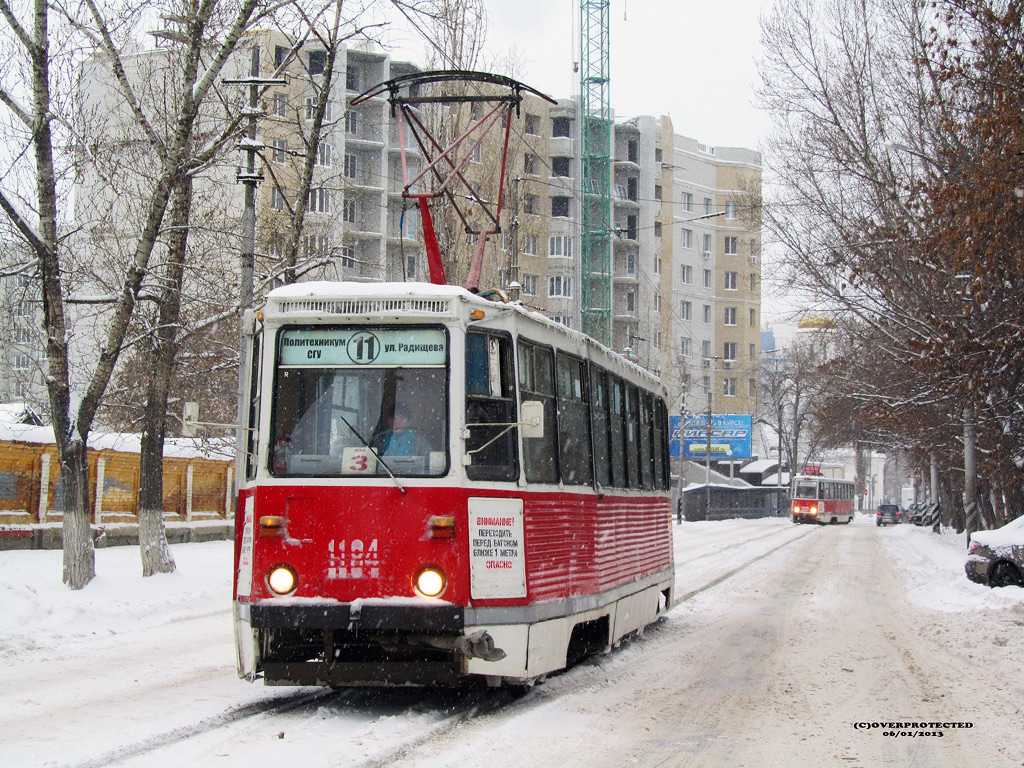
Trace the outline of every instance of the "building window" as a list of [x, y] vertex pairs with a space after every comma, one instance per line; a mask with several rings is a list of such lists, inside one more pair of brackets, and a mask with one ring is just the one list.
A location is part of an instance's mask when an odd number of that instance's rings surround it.
[[27, 344], [31, 342], [31, 333], [27, 328], [17, 327], [15, 330], [15, 343], [22, 344]]
[[654, 345], [655, 349], [661, 349], [661, 344], [662, 338], [661, 331], [655, 331], [654, 340]]
[[31, 363], [29, 355], [25, 354], [17, 354], [15, 358], [13, 367], [15, 372], [23, 373], [28, 371]]
[[276, 186], [272, 189], [270, 205], [271, 209], [279, 211], [285, 210], [285, 195], [283, 190], [279, 187]]
[[703, 284], [704, 288], [710, 289], [712, 286], [712, 271], [709, 269], [703, 269]]
[[286, 62], [291, 49], [286, 46], [275, 46], [274, 61], [275, 70], [280, 69]]
[[654, 311], [658, 314], [660, 311], [661, 298], [659, 293], [654, 293], [653, 299], [654, 299], [653, 303]]
[[662, 238], [662, 222], [656, 221], [654, 224], [654, 236], [658, 238]]
[[357, 203], [353, 200], [345, 199], [343, 202], [342, 218], [345, 223], [356, 224], [357, 208]]
[[304, 237], [304, 254], [306, 258], [321, 258], [330, 254], [330, 241], [328, 236], [324, 235], [309, 235]]
[[749, 273], [749, 290], [752, 292], [756, 292], [757, 282], [757, 277], [756, 273]]
[[537, 275], [529, 274], [523, 274], [522, 279], [523, 293], [530, 296], [537, 296], [537, 285], [538, 279]]
[[287, 96], [284, 94], [274, 94], [274, 106], [273, 111], [275, 116], [283, 118], [287, 118]]
[[681, 240], [680, 244], [682, 248], [686, 248], [688, 249], [692, 248], [693, 236], [693, 231], [685, 228], [681, 230]]
[[524, 155], [523, 172], [528, 175], [533, 175], [537, 173], [538, 157], [532, 153], [525, 153]]
[[734, 236], [727, 236], [725, 239], [725, 255], [738, 255], [738, 238]]
[[738, 278], [738, 273], [734, 271], [728, 271], [724, 273], [724, 290], [738, 290], [737, 284]]
[[557, 156], [551, 158], [552, 177], [567, 177], [571, 176], [571, 158], [567, 156]]
[[693, 278], [693, 269], [691, 265], [681, 265], [682, 283], [688, 285], [692, 284]]
[[688, 301], [682, 301], [680, 306], [681, 310], [681, 319], [685, 321], [690, 321], [692, 318], [692, 302]]
[[683, 356], [689, 357], [691, 353], [691, 339], [687, 337], [680, 337], [680, 354]]
[[416, 256], [411, 254], [406, 256], [406, 263], [405, 265], [407, 278], [411, 280], [415, 280], [417, 276], [417, 260]]
[[654, 261], [654, 274], [661, 274], [662, 259], [658, 256]]
[[712, 357], [711, 341], [706, 339], [702, 341], [702, 357], [707, 359]]
[[710, 256], [712, 248], [712, 235], [708, 233], [703, 234], [702, 251], [705, 257]]
[[626, 311], [627, 315], [632, 316], [635, 314], [636, 306], [636, 295], [634, 290], [630, 289], [626, 294]]
[[655, 148], [655, 162], [661, 162], [663, 157], [663, 150], [660, 148]]
[[346, 90], [358, 91], [360, 87], [360, 72], [358, 67], [349, 64], [346, 69]]
[[729, 326], [737, 326], [737, 307], [726, 307], [724, 310], [724, 325]]
[[524, 130], [527, 135], [539, 135], [540, 125], [540, 119], [538, 115], [530, 114], [525, 114], [524, 123]]
[[571, 137], [572, 119], [568, 117], [557, 117], [552, 119], [552, 137]]
[[692, 193], [683, 192], [680, 197], [681, 203], [681, 209], [686, 212], [692, 212], [693, 208], [693, 197]]
[[626, 274], [628, 277], [635, 278], [637, 273], [636, 264], [636, 255], [630, 252], [626, 257]]
[[326, 50], [317, 50], [315, 51], [310, 51], [308, 55], [309, 67], [309, 73], [313, 75], [323, 74], [326, 66]]
[[353, 268], [356, 266], [355, 255], [355, 250], [353, 246], [349, 245], [347, 246], [343, 246], [340, 250], [340, 262], [342, 267], [347, 268]]
[[285, 139], [272, 139], [272, 160], [276, 163], [281, 163], [285, 162], [287, 147], [287, 143]]
[[749, 327], [756, 327], [756, 310], [753, 308], [749, 308]]
[[343, 174], [345, 178], [354, 179], [357, 177], [357, 155], [350, 153], [346, 153], [344, 157], [344, 163]]
[[755, 379], [748, 379], [748, 396], [752, 398], [756, 398], [756, 383]]
[[572, 297], [572, 278], [568, 276], [549, 276], [549, 297]]
[[538, 214], [538, 197], [534, 195], [525, 195], [523, 199], [524, 213], [529, 214]]
[[737, 351], [737, 342], [724, 342], [723, 347], [723, 360], [727, 362], [735, 362]]
[[527, 255], [537, 255], [538, 249], [538, 235], [527, 234], [523, 236], [523, 253]]
[[330, 190], [323, 188], [314, 188], [309, 190], [308, 201], [308, 208], [311, 212], [326, 213], [330, 213], [331, 208], [330, 203]]
[[702, 319], [704, 324], [711, 324], [711, 318], [712, 306], [705, 304], [703, 307], [703, 315]]
[[754, 362], [756, 353], [756, 345], [752, 343], [748, 345], [749, 357], [749, 362]]
[[551, 199], [551, 215], [554, 217], [569, 217], [569, 197], [559, 196], [553, 196]]
[[736, 396], [736, 378], [732, 377], [728, 377], [723, 380], [723, 395], [728, 396]]
[[654, 190], [654, 196], [656, 200], [662, 200], [663, 190], [661, 185], [655, 185]]
[[738, 203], [735, 201], [730, 201], [725, 204], [725, 217], [728, 219], [738, 219]]
[[354, 135], [358, 135], [358, 111], [351, 109], [346, 112], [344, 118], [344, 129], [347, 134]]
[[711, 198], [704, 197], [703, 201], [704, 207], [704, 215], [709, 215], [713, 213], [713, 202]]
[[321, 142], [318, 147], [318, 151], [315, 160], [315, 165], [321, 167], [330, 167], [332, 164], [332, 149], [331, 145], [325, 142]]
[[[306, 120], [311, 121], [314, 119], [317, 108], [317, 99], [311, 96], [305, 98], [306, 116]], [[324, 105], [324, 112], [323, 119], [329, 122], [332, 118], [332, 102], [328, 100]]]

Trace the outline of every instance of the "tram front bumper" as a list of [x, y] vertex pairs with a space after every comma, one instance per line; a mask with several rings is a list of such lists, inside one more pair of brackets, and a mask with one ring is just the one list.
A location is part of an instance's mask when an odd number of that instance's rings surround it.
[[461, 633], [464, 628], [464, 610], [461, 606], [445, 604], [416, 605], [405, 599], [400, 603], [393, 603], [386, 600], [362, 601], [354, 603], [294, 603], [280, 604], [275, 599], [248, 605], [248, 621], [254, 629], [299, 629], [361, 631], [381, 631], [407, 633]]

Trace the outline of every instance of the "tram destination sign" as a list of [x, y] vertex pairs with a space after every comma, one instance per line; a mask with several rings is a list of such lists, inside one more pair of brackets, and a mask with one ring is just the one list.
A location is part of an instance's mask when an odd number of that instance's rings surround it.
[[[752, 416], [744, 414], [711, 414], [711, 438], [710, 455], [713, 460], [737, 458], [750, 458], [752, 450]], [[670, 452], [673, 458], [696, 459], [705, 460], [708, 452], [707, 416], [703, 414], [692, 414], [685, 417], [676, 415], [670, 416]]]
[[447, 358], [447, 335], [440, 328], [392, 328], [364, 327], [360, 328], [321, 328], [286, 329], [281, 332], [280, 345], [280, 364], [288, 366], [424, 366], [445, 365]]

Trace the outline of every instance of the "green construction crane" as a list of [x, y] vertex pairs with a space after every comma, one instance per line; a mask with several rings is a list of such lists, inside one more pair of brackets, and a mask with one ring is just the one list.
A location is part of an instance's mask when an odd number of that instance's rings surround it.
[[612, 341], [611, 311], [612, 307], [611, 209], [612, 193], [611, 139], [612, 123], [609, 90], [609, 26], [610, 0], [581, 0], [581, 88], [580, 121], [582, 172], [581, 280], [582, 284], [582, 330], [609, 347]]

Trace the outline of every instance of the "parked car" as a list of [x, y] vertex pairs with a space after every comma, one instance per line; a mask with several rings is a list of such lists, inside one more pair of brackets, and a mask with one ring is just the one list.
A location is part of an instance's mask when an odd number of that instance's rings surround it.
[[900, 508], [897, 504], [882, 504], [877, 507], [876, 514], [876, 526], [883, 526], [889, 524], [898, 524], [902, 522], [902, 512]]
[[907, 516], [908, 522], [917, 525], [922, 525], [925, 511], [926, 505], [918, 503], [910, 506], [907, 511]]
[[979, 531], [971, 534], [965, 570], [968, 577], [973, 581], [993, 587], [1011, 586], [1015, 585], [1024, 587], [1024, 515], [999, 528], [988, 531]]

